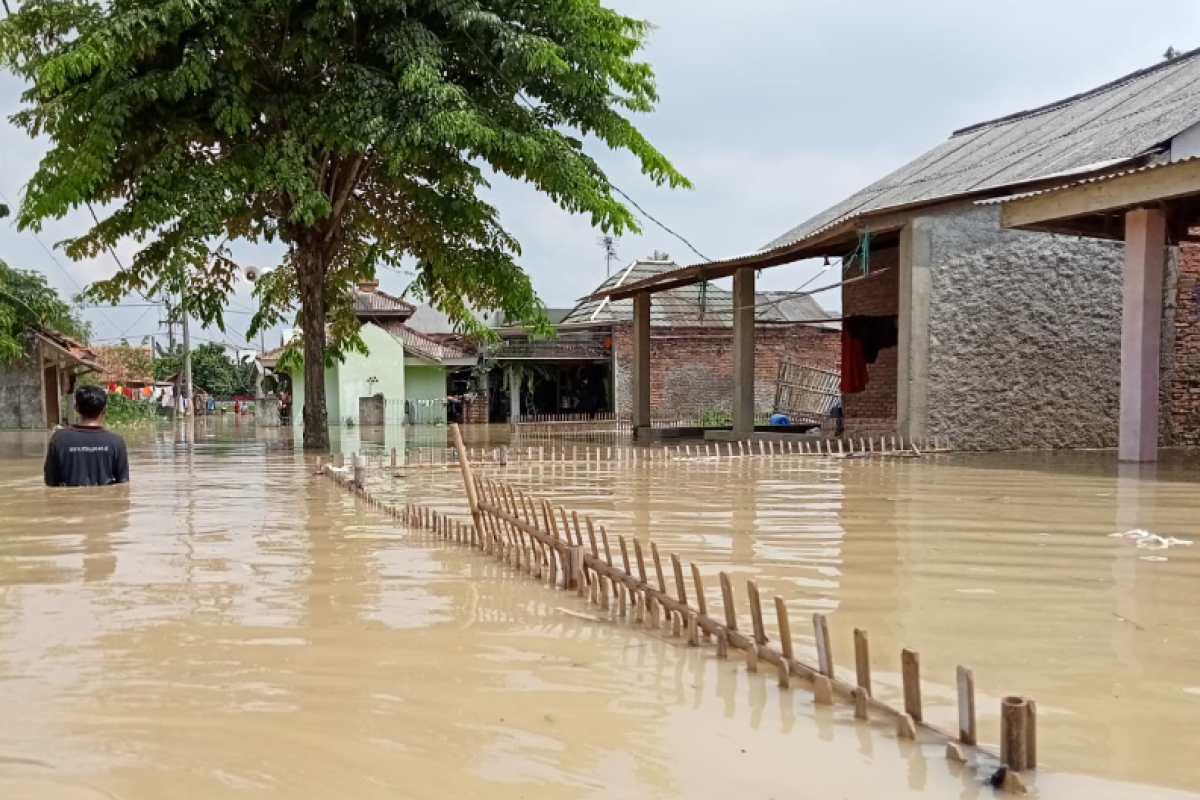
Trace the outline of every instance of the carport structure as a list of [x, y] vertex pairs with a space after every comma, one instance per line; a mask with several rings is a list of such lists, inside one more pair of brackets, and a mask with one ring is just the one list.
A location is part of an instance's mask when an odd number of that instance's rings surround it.
[[1160, 407], [1160, 374], [1165, 264], [1169, 246], [1200, 241], [1191, 231], [1200, 221], [1200, 158], [1191, 158], [1083, 180], [1060, 187], [1002, 199], [1002, 221], [1003, 227], [1125, 242], [1121, 343], [1119, 459], [1126, 462], [1152, 462], [1158, 459]]

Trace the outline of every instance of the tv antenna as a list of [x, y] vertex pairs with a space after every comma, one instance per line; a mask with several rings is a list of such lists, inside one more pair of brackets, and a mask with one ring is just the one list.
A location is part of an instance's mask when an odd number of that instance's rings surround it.
[[604, 249], [606, 264], [606, 277], [611, 277], [613, 263], [618, 257], [616, 250], [616, 244], [618, 240], [615, 236], [608, 235], [598, 238], [598, 244]]

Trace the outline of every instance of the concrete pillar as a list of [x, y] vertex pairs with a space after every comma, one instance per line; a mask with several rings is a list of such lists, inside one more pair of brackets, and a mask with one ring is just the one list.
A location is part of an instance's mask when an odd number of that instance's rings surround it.
[[280, 401], [278, 397], [274, 396], [264, 396], [256, 400], [256, 424], [260, 427], [280, 427], [281, 423], [280, 412]]
[[650, 360], [651, 342], [650, 338], [651, 326], [651, 308], [652, 296], [648, 293], [639, 293], [634, 298], [633, 341], [633, 373], [632, 377], [633, 411], [632, 425], [636, 433], [637, 429], [651, 427], [651, 379]]
[[749, 438], [754, 431], [755, 390], [755, 271], [751, 269], [740, 269], [733, 276], [733, 398], [732, 409], [733, 435], [739, 439]]
[[1160, 388], [1160, 363], [1163, 287], [1166, 238], [1166, 219], [1161, 209], [1136, 209], [1126, 214], [1121, 366], [1119, 460], [1126, 462], [1150, 462], [1157, 461]]
[[522, 386], [521, 377], [517, 371], [515, 365], [510, 364], [508, 368], [507, 384], [509, 392], [510, 410], [510, 416], [509, 420], [510, 424], [514, 424], [518, 423], [521, 416], [521, 396]]
[[897, 432], [902, 438], [914, 440], [923, 439], [928, 435], [928, 390], [930, 297], [932, 289], [932, 232], [929, 220], [915, 219], [901, 231], [899, 263]]

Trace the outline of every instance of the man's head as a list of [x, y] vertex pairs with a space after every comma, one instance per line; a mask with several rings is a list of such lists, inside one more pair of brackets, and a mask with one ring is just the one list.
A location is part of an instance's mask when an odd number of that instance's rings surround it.
[[80, 417], [80, 422], [101, 422], [106, 412], [107, 402], [107, 394], [102, 387], [94, 385], [86, 385], [78, 388], [75, 393], [75, 405]]

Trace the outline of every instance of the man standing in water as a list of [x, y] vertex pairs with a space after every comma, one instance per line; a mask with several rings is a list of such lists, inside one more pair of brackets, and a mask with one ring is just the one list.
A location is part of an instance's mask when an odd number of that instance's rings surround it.
[[129, 482], [129, 467], [125, 443], [121, 437], [105, 429], [103, 423], [107, 408], [107, 394], [100, 386], [82, 386], [75, 392], [75, 404], [80, 420], [78, 424], [58, 431], [51, 438], [44, 465], [45, 484], [49, 486], [104, 486]]

